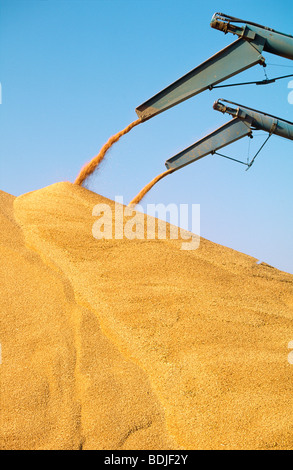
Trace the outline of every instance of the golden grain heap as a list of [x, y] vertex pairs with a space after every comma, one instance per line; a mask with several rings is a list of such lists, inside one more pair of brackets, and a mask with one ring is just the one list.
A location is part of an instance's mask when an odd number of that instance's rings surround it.
[[133, 240], [125, 239], [97, 240], [92, 235], [93, 222], [92, 209], [97, 203], [106, 203], [114, 210], [114, 203], [75, 184], [59, 183], [15, 198], [0, 191], [0, 249], [2, 257], [0, 295], [2, 361], [0, 365], [1, 391], [0, 445], [2, 449], [248, 449], [292, 449], [293, 387], [293, 367], [288, 361], [288, 343], [293, 340], [293, 276], [257, 262], [254, 258], [202, 239], [199, 249], [192, 251], [180, 250], [180, 240]]

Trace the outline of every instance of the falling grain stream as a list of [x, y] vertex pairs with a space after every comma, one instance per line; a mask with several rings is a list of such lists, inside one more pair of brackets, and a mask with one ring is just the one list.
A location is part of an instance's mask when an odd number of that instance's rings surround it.
[[[117, 142], [121, 137], [129, 132], [136, 126], [142, 122], [141, 119], [137, 119], [137, 120], [133, 122], [124, 129], [116, 134], [110, 137], [108, 141], [104, 144], [99, 153], [89, 162], [82, 168], [80, 172], [75, 181], [75, 184], [79, 185], [83, 185], [89, 176], [94, 173], [97, 168], [104, 158], [106, 154], [113, 144]], [[143, 188], [131, 201], [128, 205], [133, 207], [138, 204], [156, 183], [166, 176], [174, 171], [173, 169], [169, 169], [155, 177], [152, 181], [145, 186]]]
[[88, 163], [82, 168], [80, 172], [75, 181], [75, 184], [82, 185], [86, 180], [97, 168], [104, 158], [107, 152], [111, 147], [115, 143], [124, 135], [128, 133], [132, 129], [136, 126], [142, 122], [139, 118], [133, 122], [124, 129], [116, 134], [110, 137], [108, 141], [104, 145], [101, 149], [99, 153]]

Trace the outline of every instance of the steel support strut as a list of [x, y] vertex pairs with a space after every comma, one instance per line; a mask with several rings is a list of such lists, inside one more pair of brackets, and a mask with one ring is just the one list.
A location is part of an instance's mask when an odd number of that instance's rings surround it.
[[[265, 60], [262, 54], [265, 51], [293, 60], [293, 37], [273, 30], [269, 28], [247, 21], [247, 22], [221, 13], [217, 13], [212, 17], [211, 26], [226, 33], [231, 33], [238, 36], [237, 40], [220, 51], [203, 63], [136, 108], [136, 113], [143, 122], [191, 97], [208, 89], [212, 89], [216, 85], [233, 76], [257, 64], [265, 65]], [[240, 23], [245, 23], [244, 26], [233, 25], [233, 22]], [[267, 79], [267, 83], [271, 82]]]
[[[274, 134], [288, 139], [293, 141], [293, 123], [277, 117], [225, 100], [218, 100], [213, 105], [214, 109], [223, 113], [227, 113], [231, 115], [233, 119], [218, 129], [201, 139], [191, 146], [176, 155], [165, 162], [167, 168], [176, 170], [185, 166], [210, 154], [214, 154], [220, 149], [246, 136], [251, 136], [254, 130], [262, 130], [268, 133], [270, 136]], [[248, 166], [249, 168], [253, 163], [255, 158], [263, 147], [262, 146]]]

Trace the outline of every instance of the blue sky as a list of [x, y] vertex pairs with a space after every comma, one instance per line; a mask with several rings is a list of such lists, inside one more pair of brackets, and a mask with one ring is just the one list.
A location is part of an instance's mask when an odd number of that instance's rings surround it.
[[[92, 158], [109, 137], [137, 118], [135, 107], [233, 41], [234, 37], [212, 29], [209, 25], [213, 13], [218, 11], [260, 23], [288, 34], [292, 34], [292, 0], [244, 1], [144, 0], [0, 0], [0, 80], [2, 87], [2, 103], [0, 107], [0, 189], [16, 196], [61, 181], [73, 181], [84, 163]], [[210, 240], [253, 256], [282, 270], [293, 273], [292, 168], [292, 141], [273, 136], [250, 170], [222, 158], [209, 156], [165, 178], [144, 199], [143, 205], [150, 203], [201, 204], [201, 235]], [[89, 183], [89, 189], [112, 199], [121, 194], [127, 204], [147, 182], [164, 170], [166, 160], [227, 121], [229, 117], [212, 110], [214, 99], [225, 98], [293, 121], [293, 105], [288, 102], [290, 78], [265, 87], [248, 86], [207, 91], [167, 111], [135, 128], [111, 149], [101, 167]], [[256, 136], [250, 144], [244, 139], [226, 150], [227, 155], [246, 160], [249, 149], [251, 157], [264, 140], [264, 135]], [[264, 52], [268, 64], [267, 74], [272, 77], [293, 73], [293, 62]], [[230, 82], [264, 79], [262, 67], [258, 66], [235, 77]]]

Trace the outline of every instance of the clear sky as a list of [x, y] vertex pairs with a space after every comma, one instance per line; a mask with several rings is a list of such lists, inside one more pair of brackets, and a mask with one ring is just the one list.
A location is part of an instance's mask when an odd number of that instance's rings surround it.
[[[84, 163], [92, 158], [109, 137], [137, 118], [134, 108], [233, 41], [235, 37], [214, 30], [209, 25], [213, 13], [218, 11], [259, 23], [292, 35], [293, 0], [200, 1], [194, 0], [0, 0], [0, 80], [2, 87], [2, 103], [0, 107], [0, 189], [16, 196], [61, 181], [73, 181]], [[143, 203], [201, 204], [201, 235], [212, 241], [251, 255], [280, 269], [293, 273], [292, 241], [293, 237], [292, 198], [293, 142], [273, 136], [248, 172], [240, 165], [218, 157], [209, 156], [178, 171], [158, 183], [146, 197]], [[225, 98], [293, 121], [293, 104], [288, 103], [289, 83], [292, 77], [267, 86], [247, 86], [207, 91], [184, 102], [135, 128], [112, 148], [98, 172], [90, 181], [89, 189], [112, 199], [121, 194], [126, 204], [155, 176], [164, 170], [166, 160], [227, 121], [230, 117], [212, 110], [214, 99]], [[244, 139], [225, 150], [228, 155], [246, 160], [249, 149], [251, 157], [267, 136], [263, 134], [250, 141]], [[265, 52], [268, 78], [293, 73], [293, 62]], [[257, 66], [229, 80], [233, 82], [264, 79], [263, 67]]]

